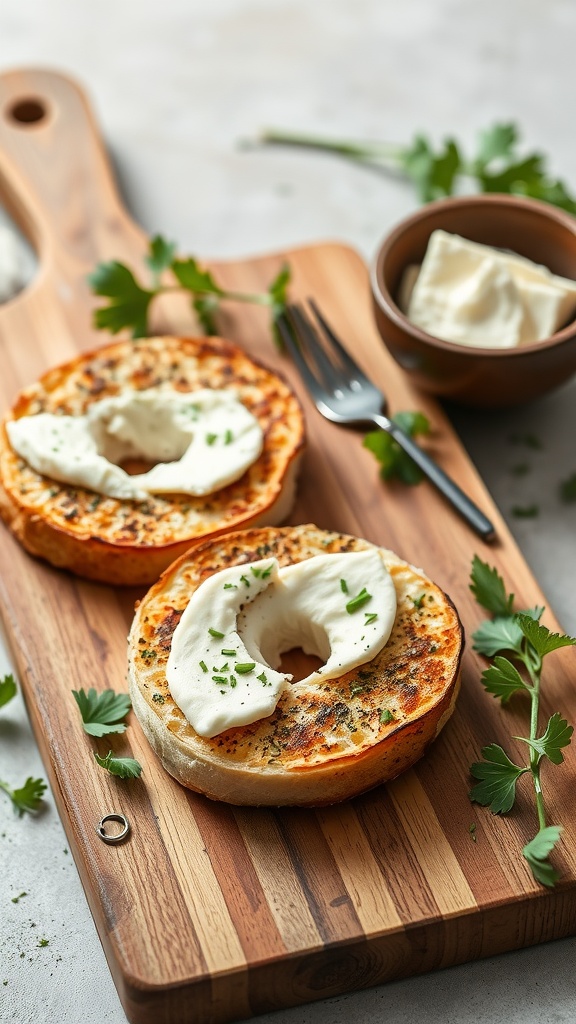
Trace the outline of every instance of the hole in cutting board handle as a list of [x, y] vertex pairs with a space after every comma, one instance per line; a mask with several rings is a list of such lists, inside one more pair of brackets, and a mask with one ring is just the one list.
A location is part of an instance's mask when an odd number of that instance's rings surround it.
[[22, 126], [34, 125], [42, 121], [46, 118], [48, 112], [46, 104], [42, 99], [35, 97], [25, 97], [12, 103], [7, 112], [8, 119]]

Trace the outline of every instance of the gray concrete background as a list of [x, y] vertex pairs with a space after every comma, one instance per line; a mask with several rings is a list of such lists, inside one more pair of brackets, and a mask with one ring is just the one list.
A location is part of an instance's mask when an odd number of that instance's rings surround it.
[[[575, 80], [576, 7], [568, 0], [486, 0], [481, 4], [460, 0], [229, 0], [102, 1], [94, 5], [71, 0], [0, 2], [0, 70], [29, 64], [57, 68], [76, 76], [91, 95], [128, 206], [145, 228], [177, 240], [182, 251], [202, 257], [242, 256], [330, 238], [349, 242], [370, 260], [383, 234], [418, 203], [410, 186], [330, 157], [280, 149], [241, 148], [268, 126], [342, 137], [408, 141], [421, 129], [437, 140], [451, 133], [471, 148], [478, 131], [496, 120], [517, 120], [527, 146], [548, 153], [552, 170], [576, 188], [576, 157], [572, 108]], [[17, 819], [0, 793], [0, 1020], [25, 1024], [122, 1024], [125, 1020], [52, 799], [40, 817]], [[564, 627], [576, 632], [576, 601], [574, 597], [576, 506], [560, 503], [557, 484], [576, 471], [576, 391], [574, 382], [532, 406], [503, 413], [453, 413], [455, 423]], [[401, 1024], [417, 1019], [422, 1024], [553, 1024], [576, 1021], [575, 940], [566, 940], [257, 1019], [264, 1024], [342, 1024], [352, 1017], [364, 1024]], [[0, 774], [13, 780], [44, 773], [20, 696], [0, 713]], [[541, 450], [520, 453], [509, 437], [531, 429], [542, 440]], [[541, 506], [537, 520], [515, 519], [511, 507], [536, 502]], [[526, 458], [533, 470], [520, 480], [510, 467]], [[0, 653], [0, 673], [9, 668], [7, 655]]]

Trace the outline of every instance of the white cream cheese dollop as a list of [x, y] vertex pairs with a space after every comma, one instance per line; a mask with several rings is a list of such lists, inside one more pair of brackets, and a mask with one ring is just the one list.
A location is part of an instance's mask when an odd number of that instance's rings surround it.
[[554, 275], [546, 268], [518, 255], [501, 251], [436, 229], [431, 235], [425, 256], [419, 271], [409, 266], [400, 289], [400, 300], [410, 321], [435, 337], [465, 345], [480, 347], [509, 348], [542, 340], [552, 335], [576, 313], [576, 282]]
[[[7, 431], [11, 447], [37, 472], [62, 482], [87, 488], [98, 493], [123, 500], [142, 500], [159, 493], [183, 493], [200, 496], [212, 493], [240, 478], [262, 452], [263, 434], [258, 422], [232, 391], [204, 389], [186, 393], [157, 389], [138, 390], [126, 389], [116, 396], [108, 397], [89, 406], [85, 415], [72, 416], [41, 413], [7, 422]], [[117, 464], [131, 458], [137, 458], [156, 463], [146, 474], [130, 475]]]
[[225, 569], [208, 577], [194, 593], [174, 632], [166, 673], [171, 694], [196, 733], [208, 739], [230, 728], [249, 724], [270, 715], [293, 676], [278, 671], [282, 653], [295, 648], [322, 658], [325, 665], [294, 685], [305, 687], [336, 678], [377, 656], [388, 640], [396, 614], [396, 591], [378, 548], [360, 552], [320, 555], [280, 568], [274, 557]]

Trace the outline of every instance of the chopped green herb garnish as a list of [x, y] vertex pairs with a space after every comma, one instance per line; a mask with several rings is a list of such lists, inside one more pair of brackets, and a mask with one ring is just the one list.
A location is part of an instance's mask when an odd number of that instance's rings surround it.
[[215, 638], [222, 638], [226, 635], [224, 633], [212, 627], [209, 627], [208, 631], [211, 636]]
[[225, 676], [217, 675], [213, 675], [212, 678], [213, 681], [218, 683], [222, 685], [227, 685], [228, 681], [226, 677]]
[[218, 435], [213, 433], [207, 433], [205, 436], [205, 441], [208, 446], [212, 446], [215, 442], [217, 438]]
[[224, 585], [224, 589], [237, 589], [237, 585], [235, 584], [229, 583], [225, 583]]
[[228, 671], [228, 662], [226, 662], [223, 666], [219, 667], [213, 666], [213, 671], [219, 673], [223, 673]]
[[268, 578], [271, 574], [274, 567], [274, 563], [271, 563], [266, 569], [262, 570], [261, 574], [261, 578]]
[[240, 578], [240, 579], [248, 588], [251, 584], [250, 583], [250, 580], [244, 575], [243, 574]]
[[259, 567], [250, 566], [250, 569], [252, 573], [256, 578], [260, 577], [262, 573], [262, 569], [258, 568]]
[[517, 518], [534, 518], [538, 516], [540, 510], [538, 505], [534, 503], [528, 506], [513, 506], [511, 510], [512, 515]]
[[230, 685], [233, 689], [234, 688], [236, 687], [237, 683], [236, 677], [232, 674], [230, 676]]
[[224, 436], [224, 441], [225, 445], [229, 445], [233, 440], [233, 434], [231, 430], [227, 429]]
[[379, 719], [380, 723], [384, 724], [388, 724], [395, 720], [395, 716], [389, 709], [385, 708], [386, 709], [380, 709]]
[[208, 672], [208, 668], [206, 664], [202, 659], [199, 663], [201, 668], [204, 673], [206, 673]]
[[261, 674], [257, 676], [257, 679], [263, 683], [265, 685], [269, 684], [265, 673], [263, 671]]
[[251, 662], [247, 663], [236, 663], [234, 669], [239, 674], [247, 674], [253, 671], [255, 667], [255, 662]]
[[372, 595], [367, 592], [366, 588], [363, 588], [358, 595], [346, 603], [346, 611], [350, 614], [352, 614], [360, 608], [366, 603], [372, 599]]
[[233, 649], [222, 649], [220, 653], [224, 656], [234, 656], [237, 652]]
[[348, 588], [347, 583], [345, 579], [340, 579], [340, 583], [341, 591], [346, 594], [348, 593]]
[[365, 615], [365, 624], [370, 624], [374, 622], [378, 617], [377, 613], [364, 613]]
[[414, 607], [417, 609], [421, 609], [425, 598], [425, 594], [423, 593], [417, 598], [410, 598], [413, 602]]

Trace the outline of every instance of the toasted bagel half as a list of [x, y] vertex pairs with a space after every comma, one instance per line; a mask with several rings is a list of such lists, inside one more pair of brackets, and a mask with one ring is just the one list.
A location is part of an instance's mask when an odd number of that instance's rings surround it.
[[207, 577], [226, 567], [273, 555], [283, 567], [319, 554], [361, 551], [371, 546], [367, 541], [307, 525], [240, 531], [196, 545], [167, 570], [138, 605], [129, 640], [129, 681], [134, 710], [150, 743], [168, 772], [184, 785], [211, 798], [239, 805], [326, 805], [345, 800], [397, 776], [417, 761], [442, 728], [453, 710], [459, 686], [463, 633], [457, 612], [449, 598], [420, 571], [382, 548], [382, 556], [397, 591], [397, 614], [389, 641], [373, 660], [337, 678], [307, 688], [294, 681], [281, 695], [274, 713], [249, 725], [234, 727], [207, 740], [196, 733], [172, 698], [165, 676], [173, 633], [192, 594]]
[[[112, 344], [77, 358], [50, 371], [20, 394], [0, 430], [0, 514], [27, 551], [86, 578], [115, 584], [130, 585], [149, 584], [194, 541], [246, 525], [275, 524], [285, 520], [293, 503], [299, 458], [304, 442], [304, 422], [300, 405], [289, 387], [274, 373], [256, 362], [232, 343], [218, 338], [159, 337]], [[43, 413], [82, 415], [92, 403], [130, 388], [140, 390], [171, 386], [178, 392], [191, 392], [200, 388], [231, 389], [258, 420], [264, 432], [263, 452], [239, 480], [206, 497], [193, 497], [187, 494], [154, 495], [145, 501], [119, 500], [50, 479], [34, 471], [10, 446], [6, 429], [6, 420]]]

